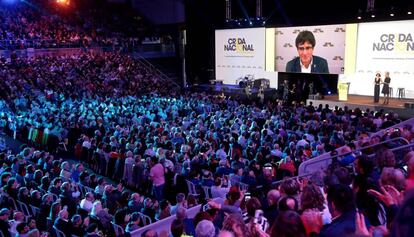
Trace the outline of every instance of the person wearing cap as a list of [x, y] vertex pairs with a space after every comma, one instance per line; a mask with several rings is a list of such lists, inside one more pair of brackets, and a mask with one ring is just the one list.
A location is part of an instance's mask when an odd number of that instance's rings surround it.
[[9, 209], [5, 208], [2, 208], [0, 211], [0, 230], [2, 233], [4, 237], [11, 237], [10, 231], [9, 230], [10, 226], [8, 220], [8, 218], [10, 213]]

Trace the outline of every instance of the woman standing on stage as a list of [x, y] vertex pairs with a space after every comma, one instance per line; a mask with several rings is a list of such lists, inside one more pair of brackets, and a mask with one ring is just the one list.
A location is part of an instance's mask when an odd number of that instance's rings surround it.
[[376, 73], [374, 84], [375, 85], [374, 88], [374, 103], [378, 103], [379, 102], [380, 92], [380, 85], [382, 81], [381, 79], [381, 75], [380, 73]]
[[384, 83], [382, 90], [383, 95], [384, 93], [384, 100], [383, 104], [389, 104], [390, 91], [390, 87], [389, 87], [391, 80], [391, 78], [389, 76], [389, 72], [385, 72], [384, 80], [383, 85]]

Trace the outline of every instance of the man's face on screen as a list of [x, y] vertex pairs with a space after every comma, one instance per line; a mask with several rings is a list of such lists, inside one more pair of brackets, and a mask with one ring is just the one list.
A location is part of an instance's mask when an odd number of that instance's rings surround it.
[[310, 43], [306, 41], [305, 43], [299, 44], [297, 48], [300, 59], [303, 65], [308, 66], [310, 63], [312, 59], [313, 53], [313, 47]]

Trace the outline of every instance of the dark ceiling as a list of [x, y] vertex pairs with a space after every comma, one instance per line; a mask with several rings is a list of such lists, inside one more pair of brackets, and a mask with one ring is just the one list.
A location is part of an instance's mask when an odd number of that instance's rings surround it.
[[[374, 0], [376, 18], [371, 18], [371, 12], [367, 12], [367, 0], [330, 1], [320, 0], [307, 1], [289, 0], [262, 0], [262, 15], [266, 22], [266, 26], [300, 25], [323, 24], [327, 24], [351, 22], [357, 21], [358, 10], [364, 15], [362, 21], [376, 21], [402, 19], [413, 18], [407, 15], [407, 10], [412, 9], [413, 1], [405, 0]], [[231, 0], [232, 19], [240, 19], [256, 17], [256, 0]], [[225, 26], [225, 0], [213, 0], [208, 3], [214, 5], [215, 25], [219, 27]], [[392, 8], [395, 12], [395, 16], [390, 19], [390, 12]], [[204, 2], [199, 0], [196, 2]]]

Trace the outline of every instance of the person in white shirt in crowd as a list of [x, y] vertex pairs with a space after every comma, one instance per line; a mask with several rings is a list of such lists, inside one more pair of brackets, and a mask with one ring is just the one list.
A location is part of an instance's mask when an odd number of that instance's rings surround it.
[[85, 135], [83, 138], [84, 142], [83, 140], [82, 147], [83, 147], [87, 149], [90, 149], [91, 147], [91, 143], [89, 137]]
[[17, 225], [23, 222], [24, 222], [25, 218], [24, 214], [22, 212], [16, 211], [18, 212], [15, 212], [13, 216], [13, 220], [12, 220], [8, 223], [10, 223], [10, 229], [9, 229], [11, 233], [13, 233], [17, 234], [17, 230], [16, 229]]
[[307, 145], [309, 145], [308, 138], [307, 140], [307, 136], [306, 134], [302, 136], [302, 139], [297, 142], [296, 147], [298, 150], [300, 146], [301, 147], [303, 148]]
[[95, 202], [94, 194], [92, 192], [88, 192], [85, 194], [85, 198], [81, 200], [80, 204], [80, 208], [88, 212], [88, 213], [92, 210], [93, 204], [94, 200]]
[[271, 150], [271, 155], [274, 156], [278, 157], [282, 157], [283, 152], [281, 151], [280, 146], [278, 143], [275, 143], [274, 148], [275, 149]]
[[69, 181], [70, 177], [71, 177], [72, 173], [70, 169], [71, 169], [69, 162], [66, 161], [61, 164], [61, 169], [60, 176], [64, 182]]

